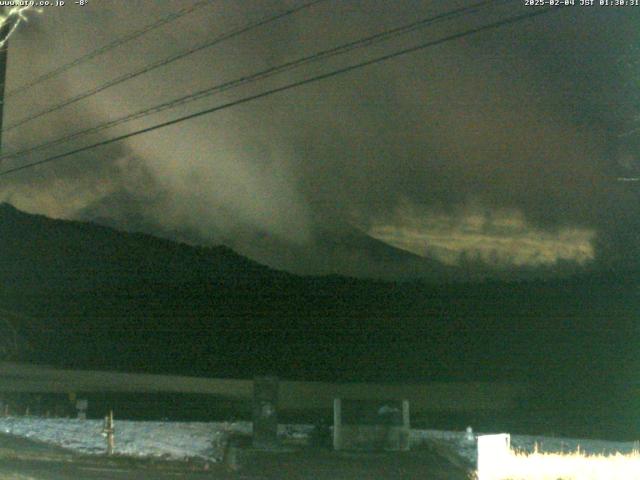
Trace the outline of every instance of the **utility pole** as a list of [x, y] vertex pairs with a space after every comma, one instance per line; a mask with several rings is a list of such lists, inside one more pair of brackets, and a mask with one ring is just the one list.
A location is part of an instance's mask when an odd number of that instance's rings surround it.
[[[0, 155], [2, 152], [2, 140], [3, 120], [4, 108], [5, 92], [6, 76], [8, 53], [8, 41], [6, 41], [0, 49]], [[6, 20], [0, 29], [0, 41], [7, 38], [11, 30], [12, 25], [11, 21]], [[4, 7], [3, 14], [6, 14], [7, 8], [9, 7]]]

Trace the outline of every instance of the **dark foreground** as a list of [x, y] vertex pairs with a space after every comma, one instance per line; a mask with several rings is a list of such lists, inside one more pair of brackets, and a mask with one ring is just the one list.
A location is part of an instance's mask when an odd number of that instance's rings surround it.
[[85, 480], [156, 479], [160, 480], [180, 478], [189, 479], [258, 480], [284, 479], [289, 480], [332, 480], [337, 479], [354, 480], [401, 479], [465, 480], [469, 478], [468, 470], [454, 460], [449, 460], [435, 449], [424, 448], [404, 453], [336, 453], [329, 450], [305, 448], [273, 453], [258, 452], [245, 450], [240, 452], [232, 465], [218, 464], [207, 464], [203, 462], [170, 462], [114, 458], [77, 456], [66, 450], [8, 436], [0, 436], [0, 477], [4, 480]]

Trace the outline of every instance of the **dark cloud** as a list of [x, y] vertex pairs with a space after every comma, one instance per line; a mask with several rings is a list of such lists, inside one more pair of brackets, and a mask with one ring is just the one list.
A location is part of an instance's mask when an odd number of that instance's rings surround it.
[[[358, 275], [442, 272], [445, 267], [393, 252], [380, 256], [365, 232], [391, 245], [452, 266], [472, 258], [503, 270], [560, 264], [627, 266], [640, 254], [638, 184], [618, 180], [638, 168], [638, 136], [626, 133], [638, 126], [640, 63], [637, 59], [640, 10], [575, 7], [460, 40], [162, 130], [5, 180], [4, 195], [19, 207], [63, 217], [99, 218], [127, 228], [152, 230], [204, 242], [222, 242], [261, 261], [300, 272], [339, 271]], [[88, 124], [96, 124], [152, 104], [427, 15], [444, 8], [432, 2], [366, 0], [328, 3], [110, 90], [7, 136], [8, 145], [27, 145]], [[12, 43], [9, 88], [175, 9], [175, 3], [139, 1], [47, 10], [19, 32]], [[294, 3], [248, 1], [219, 3], [48, 83], [47, 88], [9, 101], [5, 123], [216, 34]], [[153, 123], [403, 46], [414, 44], [509, 15], [528, 11], [518, 1], [474, 17], [436, 26], [354, 54], [206, 100], [114, 130], [110, 135]], [[447, 8], [470, 3], [447, 1]]]

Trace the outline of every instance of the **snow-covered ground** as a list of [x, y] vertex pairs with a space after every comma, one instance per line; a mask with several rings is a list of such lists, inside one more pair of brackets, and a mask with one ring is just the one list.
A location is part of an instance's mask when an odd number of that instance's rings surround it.
[[[638, 442], [616, 442], [600, 440], [561, 438], [539, 436], [517, 435], [511, 435], [511, 445], [514, 450], [526, 452], [533, 452], [537, 445], [538, 451], [548, 453], [564, 453], [580, 451], [590, 454], [598, 454], [629, 453], [639, 448]], [[426, 430], [411, 430], [411, 443], [415, 445], [427, 442], [439, 442], [452, 448], [460, 455], [475, 465], [477, 461], [477, 445], [474, 434], [472, 441], [466, 432]]]
[[[251, 434], [251, 422], [220, 423], [188, 422], [147, 422], [116, 420], [115, 425], [115, 454], [139, 457], [157, 457], [176, 460], [195, 458], [213, 461], [221, 457], [215, 445], [215, 440], [225, 431]], [[48, 419], [33, 417], [0, 417], [0, 432], [27, 438], [66, 448], [82, 454], [105, 454], [106, 442], [102, 434], [103, 422], [96, 420]], [[537, 443], [539, 450], [545, 452], [572, 452], [578, 449], [590, 453], [629, 453], [639, 446], [633, 442], [629, 443], [515, 435], [510, 439], [513, 448], [531, 452]], [[463, 432], [428, 430], [411, 430], [411, 441], [413, 445], [435, 442], [446, 446], [475, 465], [477, 459], [476, 442]], [[279, 432], [283, 437], [304, 439], [314, 427], [306, 425], [280, 425]]]
[[[177, 460], [196, 458], [214, 461], [220, 457], [221, 453], [216, 447], [216, 439], [225, 432], [250, 434], [252, 430], [251, 422], [214, 422], [210, 423], [198, 422], [165, 422], [116, 420], [114, 424], [115, 430], [115, 454], [136, 457], [156, 457]], [[102, 435], [103, 421], [97, 420], [53, 419], [33, 417], [0, 417], [0, 432], [30, 439], [66, 448], [82, 454], [104, 454], [106, 450], [106, 438]], [[279, 425], [279, 434], [291, 438], [305, 438], [314, 427], [301, 425]]]

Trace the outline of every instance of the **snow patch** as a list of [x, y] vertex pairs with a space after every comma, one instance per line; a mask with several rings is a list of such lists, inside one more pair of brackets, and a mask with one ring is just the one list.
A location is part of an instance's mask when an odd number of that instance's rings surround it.
[[[532, 453], [537, 446], [539, 452], [546, 453], [567, 453], [579, 451], [589, 454], [610, 454], [619, 453], [626, 454], [638, 449], [638, 442], [618, 442], [601, 440], [561, 438], [541, 436], [519, 435], [511, 435], [511, 447], [517, 451]], [[466, 431], [411, 430], [411, 441], [413, 445], [435, 442], [445, 445], [453, 450], [473, 465], [477, 463], [477, 439], [469, 440]]]
[[[197, 458], [215, 462], [221, 458], [224, 445], [224, 437], [232, 433], [249, 435], [253, 432], [251, 422], [175, 422], [129, 421], [115, 419], [115, 454], [136, 457], [151, 457], [181, 460]], [[0, 431], [13, 435], [32, 439], [68, 449], [81, 454], [102, 455], [106, 453], [106, 441], [102, 434], [103, 422], [99, 420], [49, 419], [33, 417], [0, 417]], [[511, 444], [514, 449], [532, 453], [537, 443], [540, 452], [574, 452], [578, 449], [589, 454], [629, 453], [638, 448], [638, 443], [517, 435], [512, 435]], [[468, 433], [463, 431], [411, 430], [411, 445], [440, 443], [475, 466], [477, 459], [477, 447], [475, 437], [469, 438]], [[284, 439], [307, 440], [314, 427], [310, 425], [279, 425], [279, 435]]]

